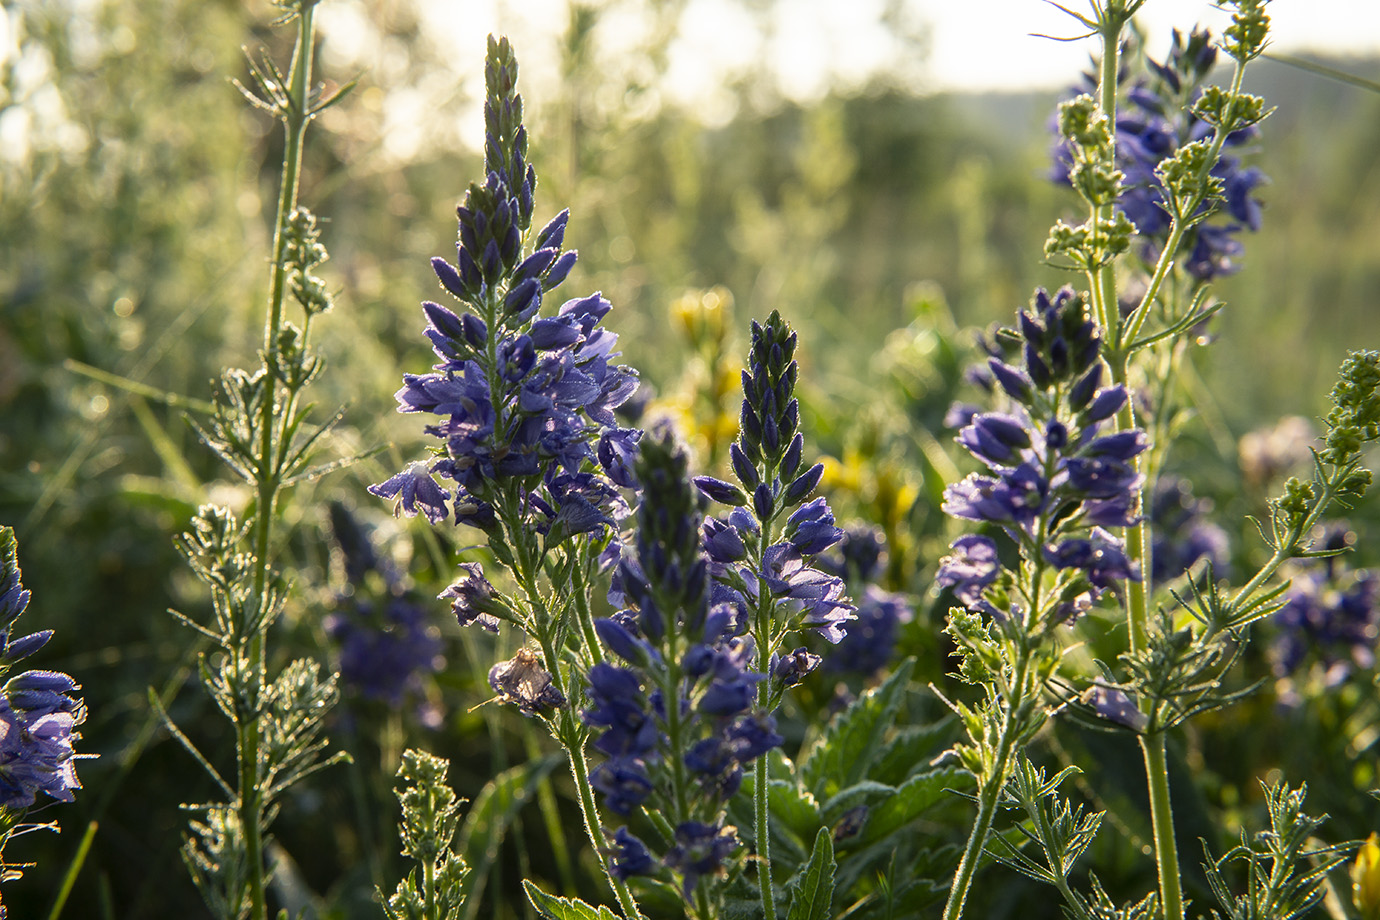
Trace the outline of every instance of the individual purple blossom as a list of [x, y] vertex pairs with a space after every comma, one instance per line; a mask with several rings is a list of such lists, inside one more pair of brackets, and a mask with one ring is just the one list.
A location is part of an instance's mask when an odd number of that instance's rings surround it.
[[438, 595], [438, 599], [451, 599], [453, 612], [460, 626], [474, 624], [492, 633], [497, 633], [501, 616], [507, 618], [512, 614], [484, 575], [482, 567], [479, 563], [462, 563], [458, 566], [461, 572], [460, 577]]
[[1113, 724], [1139, 732], [1144, 730], [1149, 724], [1148, 716], [1140, 710], [1125, 692], [1119, 689], [1100, 684], [1096, 684], [1085, 693], [1085, 702], [1092, 706], [1098, 717]]
[[1058, 569], [1077, 568], [1084, 572], [1092, 586], [1100, 591], [1111, 587], [1117, 582], [1127, 580], [1140, 581], [1140, 570], [1126, 555], [1123, 542], [1101, 528], [1093, 528], [1088, 538], [1073, 538], [1046, 546], [1044, 553], [1047, 562]]
[[610, 872], [618, 881], [625, 881], [632, 876], [653, 875], [656, 870], [656, 863], [645, 844], [625, 827], [620, 827], [613, 834], [614, 851], [611, 855]]
[[979, 459], [991, 466], [1015, 465], [1023, 450], [1030, 447], [1032, 443], [1027, 423], [1021, 419], [1004, 413], [981, 413], [973, 416], [968, 424], [959, 431], [958, 443]]
[[1024, 463], [1011, 470], [999, 472], [997, 476], [972, 475], [945, 488], [942, 509], [951, 516], [974, 521], [1013, 525], [1019, 528], [1028, 527], [1045, 508], [1049, 490], [1049, 483], [1035, 466]]
[[797, 628], [812, 629], [832, 644], [837, 644], [846, 634], [846, 624], [854, 618], [853, 607], [845, 597], [845, 585], [842, 579], [808, 565], [798, 550], [788, 542], [771, 546], [764, 553], [760, 569], [754, 571], [742, 566], [739, 571], [747, 588], [747, 597], [750, 603], [757, 603], [760, 590], [767, 589], [780, 609]]
[[616, 485], [636, 489], [638, 485], [633, 471], [638, 445], [643, 433], [640, 429], [622, 428], [608, 428], [601, 433], [596, 453], [600, 464], [607, 475]]
[[626, 816], [635, 808], [643, 803], [653, 790], [653, 783], [647, 775], [645, 765], [641, 760], [631, 757], [616, 757], [596, 766], [590, 775], [591, 786], [604, 797], [605, 804], [616, 813]]
[[451, 494], [437, 484], [428, 469], [427, 464], [421, 461], [414, 461], [402, 471], [382, 483], [369, 486], [368, 491], [384, 499], [398, 499], [395, 508], [399, 508], [410, 518], [421, 511], [430, 523], [436, 524], [446, 519], [449, 512], [445, 503]]
[[803, 505], [789, 516], [786, 528], [786, 536], [791, 545], [802, 555], [816, 555], [828, 549], [842, 538], [844, 532], [836, 527], [834, 516], [823, 497], [819, 497]]
[[980, 601], [984, 590], [995, 581], [1000, 568], [996, 542], [990, 538], [978, 535], [965, 535], [952, 543], [951, 554], [941, 559], [935, 581], [939, 587], [951, 589], [955, 597], [966, 606], [973, 607]]
[[771, 660], [769, 669], [773, 681], [784, 687], [797, 686], [805, 677], [819, 666], [822, 660], [820, 656], [812, 653], [805, 647], [799, 647], [787, 655], [774, 655]]
[[739, 846], [736, 829], [731, 826], [714, 825], [696, 821], [687, 821], [677, 826], [674, 831], [674, 844], [665, 857], [666, 865], [682, 875], [682, 892], [688, 899], [702, 876], [719, 874], [723, 868], [723, 863]]

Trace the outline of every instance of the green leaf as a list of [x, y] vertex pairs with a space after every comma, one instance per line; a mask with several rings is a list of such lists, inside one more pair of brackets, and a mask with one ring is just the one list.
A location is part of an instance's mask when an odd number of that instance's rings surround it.
[[523, 884], [529, 900], [542, 916], [554, 920], [618, 920], [617, 915], [604, 906], [596, 908], [577, 898], [573, 899], [549, 895], [529, 880], [524, 880]]
[[898, 792], [896, 787], [868, 780], [864, 780], [839, 791], [825, 802], [821, 808], [822, 820], [831, 825], [838, 821], [845, 813], [859, 806], [867, 806], [871, 808], [874, 804], [888, 800]]
[[[774, 860], [782, 855], [782, 848], [789, 850], [791, 860], [787, 865], [806, 860], [810, 840], [824, 824], [819, 805], [809, 791], [802, 788], [793, 780], [772, 778], [768, 783], [768, 803]], [[738, 827], [754, 827], [753, 807], [756, 771], [747, 771], [742, 787], [730, 804], [730, 818]]]
[[821, 828], [816, 836], [812, 855], [792, 899], [787, 920], [827, 920], [831, 915], [836, 865], [834, 857], [831, 832], [828, 828]]
[[854, 785], [866, 776], [882, 744], [883, 737], [891, 725], [902, 700], [914, 666], [914, 659], [906, 659], [882, 685], [867, 692], [833, 720], [822, 737], [815, 742], [802, 766], [804, 782], [817, 799], [826, 799], [841, 789]]
[[770, 813], [774, 825], [778, 823], [800, 837], [802, 841], [809, 839], [809, 835], [821, 826], [822, 822], [820, 807], [810, 792], [787, 780], [771, 779], [768, 784], [768, 801]]
[[948, 790], [964, 786], [972, 780], [967, 772], [956, 767], [947, 767], [914, 776], [897, 789], [895, 794], [872, 810], [864, 827], [861, 842], [865, 845], [877, 841], [903, 827], [939, 803], [951, 798]]
[[886, 743], [876, 757], [874, 764], [868, 775], [869, 779], [892, 785], [900, 785], [916, 773], [925, 770], [935, 758], [957, 738], [957, 717], [950, 715], [938, 721], [927, 725], [907, 727]]

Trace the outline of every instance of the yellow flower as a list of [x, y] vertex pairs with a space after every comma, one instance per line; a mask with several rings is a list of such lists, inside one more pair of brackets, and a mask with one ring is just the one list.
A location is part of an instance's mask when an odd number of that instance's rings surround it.
[[1360, 914], [1361, 920], [1380, 920], [1380, 835], [1372, 833], [1360, 849], [1351, 873], [1353, 884], [1353, 902]]

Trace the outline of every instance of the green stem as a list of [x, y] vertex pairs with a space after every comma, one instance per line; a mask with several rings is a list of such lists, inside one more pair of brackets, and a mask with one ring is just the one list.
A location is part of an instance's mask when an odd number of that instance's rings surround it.
[[424, 860], [423, 865], [423, 880], [424, 902], [423, 910], [426, 920], [439, 920], [436, 903], [436, 860]]
[[[1117, 79], [1119, 63], [1119, 39], [1124, 20], [1110, 20], [1102, 26], [1103, 50], [1099, 83], [1099, 105], [1107, 120], [1114, 157], [1116, 145]], [[1106, 334], [1119, 314], [1116, 291], [1116, 278], [1114, 265], [1110, 260], [1090, 273], [1090, 287], [1096, 320]], [[1092, 208], [1093, 230], [1105, 225], [1112, 217], [1114, 205], [1109, 203]]]
[[1015, 742], [1018, 716], [1024, 705], [1024, 686], [1030, 659], [1030, 650], [1023, 642], [1019, 648], [1011, 689], [1015, 691], [1014, 698], [1008, 698], [1006, 712], [988, 780], [979, 792], [979, 809], [952, 884], [942, 920], [958, 920], [962, 917], [965, 901], [989, 834], [1002, 788], [1006, 781]]
[[582, 560], [577, 560], [573, 566], [574, 591], [573, 596], [575, 611], [589, 656], [591, 665], [604, 661], [603, 650], [593, 626], [592, 612], [589, 605], [588, 592], [590, 587], [588, 574]]
[[[758, 869], [759, 887], [764, 913], [765, 920], [775, 920], [776, 914], [772, 886], [769, 835], [769, 789], [768, 760], [766, 754], [757, 758], [754, 768], [755, 839], [759, 862]], [[764, 691], [767, 682], [763, 680], [762, 685]]]
[[[287, 226], [296, 204], [301, 170], [301, 154], [306, 129], [314, 29], [314, 8], [307, 5], [298, 18], [299, 31], [289, 74], [292, 109], [285, 118], [285, 146], [273, 253], [271, 291], [265, 325], [264, 350], [266, 365], [271, 366], [283, 320], [283, 306], [286, 278]], [[265, 804], [259, 786], [260, 740], [258, 703], [266, 680], [264, 647], [267, 622], [266, 617], [248, 643], [246, 676], [255, 685], [249, 695], [254, 704], [238, 721], [239, 786], [237, 792], [240, 817], [245, 840], [251, 920], [266, 920], [262, 825]], [[254, 524], [254, 593], [258, 605], [266, 603], [272, 528], [279, 486], [275, 444], [275, 411], [277, 399], [277, 382], [270, 372], [265, 379], [266, 390], [260, 408], [259, 426], [260, 438], [256, 468], [257, 506]]]
[[1027, 813], [1038, 829], [1040, 841], [1056, 887], [1064, 898], [1070, 909], [1078, 913], [1081, 920], [1086, 920], [1086, 915], [1068, 883], [1067, 876], [1072, 864], [1065, 865], [1062, 852], [1056, 847], [1052, 849], [1050, 845], [1055, 842], [1054, 830], [1049, 821], [1047, 815], [1038, 804], [1027, 799], [1025, 803]]
[[[594, 849], [595, 855], [626, 917], [634, 920], [642, 916], [626, 884], [614, 877], [603, 851], [604, 843], [590, 781], [584, 746], [584, 736], [575, 720], [574, 710], [568, 702], [559, 709], [557, 738], [566, 751], [579, 801], [586, 834]], [[533, 617], [537, 625], [537, 637], [555, 689], [568, 699], [567, 685], [551, 634], [550, 618], [529, 570], [519, 580], [533, 608]]]
[[1183, 920], [1184, 906], [1181, 888], [1180, 869], [1174, 832], [1174, 823], [1170, 796], [1164, 732], [1157, 732], [1140, 737], [1144, 759], [1148, 786], [1162, 913], [1165, 920]]
[[[768, 759], [765, 754], [757, 758], [754, 768], [754, 832], [758, 863], [757, 867], [760, 896], [765, 920], [777, 920], [772, 885], [769, 824], [769, 782]], [[759, 586], [760, 598], [755, 615], [755, 638], [758, 648], [758, 670], [767, 677], [758, 684], [759, 707], [765, 712], [770, 710], [770, 658], [773, 651], [774, 631], [772, 627], [773, 600], [769, 589], [764, 584]], [[759, 562], [765, 554], [771, 534], [771, 519], [762, 520], [756, 558]], [[770, 481], [770, 474], [775, 472], [769, 467], [764, 481]]]
[[[578, 795], [586, 832], [593, 846], [597, 858], [614, 892], [620, 907], [628, 920], [641, 920], [643, 916], [626, 884], [612, 875], [608, 861], [603, 853], [603, 841], [599, 829], [597, 808], [594, 801], [583, 744], [576, 742], [567, 745], [572, 775]], [[573, 728], [573, 712], [568, 707], [561, 710], [564, 735], [567, 728]]]

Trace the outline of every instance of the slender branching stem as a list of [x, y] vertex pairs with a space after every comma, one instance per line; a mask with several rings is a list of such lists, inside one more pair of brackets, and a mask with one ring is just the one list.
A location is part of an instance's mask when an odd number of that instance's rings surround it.
[[[1146, 770], [1161, 900], [1166, 920], [1183, 920], [1183, 908], [1163, 733], [1141, 737]], [[1184, 221], [1176, 221], [1160, 258], [1150, 291], [1133, 317], [1128, 332], [1122, 334], [1114, 264], [1110, 260], [1092, 273], [1093, 299], [1105, 336], [1117, 329], [1110, 358], [1114, 382], [1129, 385], [1127, 362], [1121, 343], [1133, 340], [1160, 284], [1168, 272], [1183, 232]], [[1147, 524], [1143, 519], [1126, 529], [1125, 546], [1128, 559], [1139, 568], [1142, 579], [1125, 582], [1130, 651], [1135, 654], [1144, 648], [1148, 640], [1150, 585], [1150, 543], [1147, 537]], [[1117, 79], [1120, 36], [1124, 21], [1109, 18], [1102, 27], [1103, 55], [1099, 86], [1101, 107], [1109, 123], [1114, 145], [1116, 134]], [[1135, 427], [1134, 399], [1129, 399], [1116, 417], [1118, 431]], [[1134, 497], [1131, 513], [1139, 515], [1144, 503], [1143, 486]], [[1112, 204], [1095, 209], [1095, 217], [1110, 216]], [[1224, 137], [1214, 138], [1216, 154]], [[1138, 471], [1142, 465], [1138, 457], [1134, 462]]]
[[[1107, 120], [1114, 155], [1116, 143], [1117, 93], [1120, 37], [1123, 21], [1113, 19], [1105, 23], [1102, 30], [1103, 48], [1099, 84], [1099, 105]], [[1118, 317], [1117, 287], [1114, 263], [1108, 255], [1100, 267], [1090, 273], [1090, 287], [1096, 320], [1106, 334]], [[1115, 206], [1109, 203], [1092, 208], [1092, 225], [1094, 230], [1109, 223]]]
[[[277, 456], [275, 413], [277, 407], [278, 383], [271, 369], [283, 321], [288, 225], [296, 204], [300, 179], [302, 147], [307, 126], [314, 29], [314, 8], [306, 4], [297, 19], [299, 30], [289, 75], [290, 108], [284, 119], [286, 137], [273, 253], [271, 289], [264, 331], [264, 355], [267, 368], [259, 420], [260, 439], [256, 467], [257, 504], [253, 534], [254, 554], [254, 598], [260, 608], [267, 602], [272, 532], [280, 484]], [[263, 795], [260, 786], [260, 704], [266, 679], [264, 646], [267, 618], [260, 616], [262, 625], [254, 633], [245, 652], [252, 707], [241, 715], [238, 729], [239, 786], [237, 793], [240, 817], [245, 840], [251, 920], [265, 920], [267, 915], [262, 830]]]

